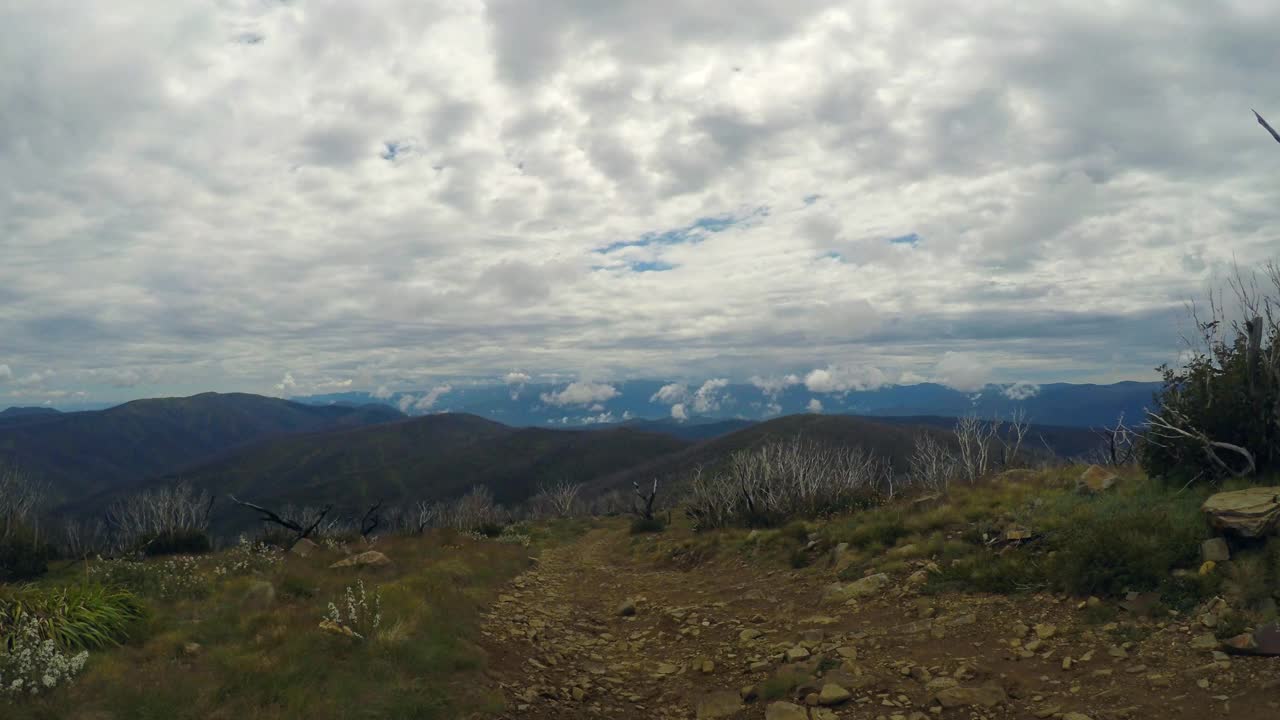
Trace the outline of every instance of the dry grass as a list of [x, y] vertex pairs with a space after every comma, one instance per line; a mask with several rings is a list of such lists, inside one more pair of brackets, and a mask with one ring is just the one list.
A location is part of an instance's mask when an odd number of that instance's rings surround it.
[[[292, 556], [260, 574], [238, 577], [201, 576], [210, 587], [204, 597], [151, 601], [149, 624], [138, 638], [117, 649], [92, 654], [87, 672], [71, 687], [47, 697], [4, 707], [4, 717], [16, 720], [71, 717], [96, 711], [131, 719], [234, 718], [238, 720], [456, 717], [452, 705], [472, 684], [461, 682], [486, 662], [482, 652], [471, 643], [479, 611], [502, 582], [528, 566], [530, 550], [517, 544], [475, 540], [448, 531], [421, 538], [388, 538], [375, 547], [396, 562], [392, 569], [360, 572], [327, 567], [342, 555], [324, 551], [308, 559]], [[358, 577], [381, 591], [383, 619], [379, 630], [364, 642], [324, 634], [317, 629], [331, 599], [340, 599]], [[272, 583], [277, 599], [266, 609], [253, 609], [243, 603], [249, 585], [264, 580]], [[493, 702], [487, 697], [466, 698], [471, 707]], [[192, 642], [202, 646], [194, 653], [183, 650]]]

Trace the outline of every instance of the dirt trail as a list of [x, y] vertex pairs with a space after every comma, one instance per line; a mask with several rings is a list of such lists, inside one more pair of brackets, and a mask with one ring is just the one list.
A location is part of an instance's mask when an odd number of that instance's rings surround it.
[[[1109, 628], [1086, 624], [1073, 601], [1050, 596], [921, 596], [901, 577], [873, 596], [846, 604], [823, 604], [823, 591], [835, 578], [832, 569], [820, 565], [796, 572], [725, 559], [687, 571], [637, 561], [629, 551], [625, 528], [597, 529], [573, 542], [546, 550], [537, 566], [514, 580], [485, 618], [482, 641], [490, 655], [491, 677], [507, 703], [506, 718], [761, 718], [777, 698], [800, 706], [817, 701], [827, 685], [840, 686], [849, 696], [827, 688], [827, 705], [809, 709], [810, 718], [969, 718], [1092, 718], [1280, 718], [1280, 658], [1228, 658], [1192, 648], [1192, 639], [1205, 631], [1190, 617]], [[800, 687], [779, 695], [779, 673], [800, 678]], [[769, 717], [804, 718], [804, 709], [779, 707]], [[747, 686], [768, 695], [737, 703]], [[634, 601], [634, 615], [621, 610], [626, 601]]]

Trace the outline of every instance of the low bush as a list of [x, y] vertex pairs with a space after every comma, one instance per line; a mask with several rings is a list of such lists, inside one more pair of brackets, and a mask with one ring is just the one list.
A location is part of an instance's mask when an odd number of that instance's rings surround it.
[[144, 554], [151, 557], [171, 555], [191, 555], [209, 553], [213, 548], [208, 534], [202, 530], [188, 529], [167, 531], [142, 538], [141, 550]]
[[666, 523], [664, 519], [660, 517], [652, 517], [650, 518], [638, 517], [633, 519], [630, 525], [630, 533], [634, 535], [648, 533], [656, 533], [663, 532], [666, 527]]
[[8, 638], [0, 651], [0, 697], [14, 697], [33, 696], [50, 691], [58, 686], [67, 684], [82, 671], [88, 658], [88, 652], [83, 650], [73, 654], [59, 647], [55, 641], [41, 637], [40, 629], [32, 619], [24, 617], [15, 624], [6, 625]]
[[39, 541], [29, 534], [20, 532], [0, 541], [0, 583], [26, 581], [42, 576], [48, 571], [48, 562], [56, 557], [56, 552], [53, 546]]

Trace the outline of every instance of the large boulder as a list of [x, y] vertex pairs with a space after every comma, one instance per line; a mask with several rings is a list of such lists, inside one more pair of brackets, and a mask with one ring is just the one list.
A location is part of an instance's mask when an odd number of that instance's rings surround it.
[[390, 566], [393, 562], [381, 552], [371, 550], [357, 554], [331, 564], [329, 568], [364, 567], [380, 568]]
[[1113, 472], [1097, 465], [1090, 465], [1076, 481], [1076, 491], [1082, 494], [1097, 494], [1109, 490], [1120, 481], [1120, 477]]
[[1219, 530], [1233, 532], [1243, 537], [1253, 538], [1266, 536], [1274, 532], [1280, 519], [1280, 486], [1252, 487], [1244, 490], [1217, 493], [1209, 497], [1202, 506], [1202, 510], [1209, 516], [1210, 523]]
[[853, 599], [868, 597], [880, 593], [891, 584], [891, 580], [887, 574], [879, 573], [847, 583], [834, 583], [828, 586], [824, 598], [824, 602], [835, 604], [846, 602]]
[[1223, 642], [1223, 648], [1230, 653], [1249, 655], [1280, 656], [1280, 624], [1274, 623], [1263, 626], [1251, 633], [1245, 633], [1227, 640]]

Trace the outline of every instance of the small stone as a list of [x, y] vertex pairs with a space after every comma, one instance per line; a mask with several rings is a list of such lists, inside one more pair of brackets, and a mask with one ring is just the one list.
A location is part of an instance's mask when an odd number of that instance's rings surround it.
[[187, 657], [194, 657], [199, 655], [204, 647], [200, 644], [195, 642], [187, 642], [182, 647], [182, 654]]
[[800, 645], [797, 645], [787, 650], [785, 654], [788, 661], [795, 662], [810, 657], [811, 654], [808, 649]]
[[715, 665], [714, 661], [710, 660], [704, 660], [701, 664], [700, 669], [702, 673], [706, 674], [710, 674], [714, 673], [715, 669]]
[[751, 628], [742, 630], [739, 634], [739, 640], [743, 642], [750, 642], [763, 636], [763, 632]]
[[1218, 563], [1225, 562], [1230, 559], [1230, 550], [1224, 538], [1216, 537], [1204, 541], [1201, 546], [1201, 550], [1202, 560]]
[[656, 670], [657, 673], [663, 675], [670, 675], [678, 672], [678, 667], [669, 663], [658, 663]]
[[1197, 650], [1216, 650], [1219, 646], [1219, 642], [1213, 633], [1204, 633], [1195, 637], [1191, 642], [1192, 649]]
[[581, 702], [585, 699], [586, 693], [582, 688], [574, 686], [571, 690], [571, 695], [575, 701]]
[[836, 649], [837, 654], [844, 659], [855, 660], [858, 658], [858, 653], [857, 648], [850, 646], [841, 646]]
[[1062, 716], [1062, 720], [1092, 720], [1090, 717], [1081, 713], [1071, 712], [1072, 713], [1067, 713]]
[[789, 702], [778, 701], [772, 703], [767, 706], [765, 714], [765, 720], [809, 720], [807, 712], [805, 708]]
[[1052, 638], [1056, 635], [1057, 629], [1055, 625], [1051, 624], [1037, 624], [1034, 628], [1037, 637], [1042, 640], [1047, 640]]
[[823, 685], [818, 700], [819, 704], [826, 706], [836, 705], [844, 702], [851, 698], [852, 694], [844, 688], [838, 685], [831, 683]]
[[636, 600], [629, 598], [620, 603], [615, 613], [620, 616], [627, 617], [636, 615], [637, 609]]

